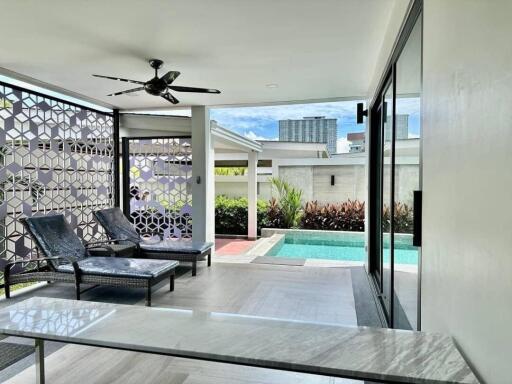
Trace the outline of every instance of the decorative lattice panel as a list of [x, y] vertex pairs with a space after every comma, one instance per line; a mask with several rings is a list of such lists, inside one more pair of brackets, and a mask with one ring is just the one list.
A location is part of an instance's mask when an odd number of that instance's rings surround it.
[[19, 218], [56, 213], [62, 213], [85, 241], [103, 236], [92, 215], [94, 210], [113, 205], [113, 117], [5, 85], [0, 83], [0, 267], [2, 271], [6, 261], [14, 259], [29, 260], [34, 253], [32, 243], [25, 232]]
[[125, 198], [129, 197], [129, 215], [139, 233], [157, 233], [164, 238], [190, 238], [192, 234], [191, 208], [192, 204], [191, 184], [192, 176], [192, 150], [190, 138], [177, 137], [171, 138], [129, 139], [129, 152], [128, 165], [124, 162], [123, 166], [128, 166], [129, 183], [129, 191], [124, 191]]

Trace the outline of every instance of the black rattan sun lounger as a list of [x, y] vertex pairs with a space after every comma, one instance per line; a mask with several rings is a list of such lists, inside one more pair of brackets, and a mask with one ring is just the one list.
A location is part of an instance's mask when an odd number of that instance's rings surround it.
[[[22, 219], [21, 221], [41, 252], [45, 256], [35, 259], [9, 262], [4, 269], [5, 292], [6, 298], [10, 298], [10, 286], [19, 283], [38, 281], [50, 281], [74, 283], [76, 291], [76, 299], [80, 300], [80, 294], [84, 292], [80, 288], [82, 284], [103, 285], [122, 287], [146, 288], [146, 305], [151, 306], [151, 290], [154, 285], [165, 279], [169, 279], [171, 292], [174, 288], [175, 267], [180, 263], [176, 261], [130, 258], [104, 257], [91, 257], [88, 250], [94, 247], [108, 248], [107, 243], [117, 242], [115, 239], [84, 244], [66, 221], [63, 215], [51, 215]], [[26, 264], [30, 262], [36, 262], [36, 268], [15, 273], [13, 267], [22, 263]]]
[[207, 259], [207, 265], [211, 267], [211, 251], [214, 244], [211, 242], [198, 242], [190, 240], [177, 240], [167, 239], [149, 243], [142, 240], [141, 236], [137, 232], [129, 221], [119, 208], [109, 208], [93, 212], [99, 224], [103, 226], [109, 238], [133, 242], [137, 244], [137, 248], [136, 252], [138, 257], [148, 257], [154, 259], [162, 259], [173, 260], [192, 263], [192, 275], [196, 276], [197, 262]]

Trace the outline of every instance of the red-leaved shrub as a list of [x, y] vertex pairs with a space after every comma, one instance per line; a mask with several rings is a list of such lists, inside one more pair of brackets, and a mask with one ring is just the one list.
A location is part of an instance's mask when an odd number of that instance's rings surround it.
[[304, 208], [301, 224], [301, 228], [306, 229], [345, 231], [364, 231], [365, 203], [357, 200], [350, 200], [336, 204], [328, 204], [322, 205], [315, 201], [307, 202]]

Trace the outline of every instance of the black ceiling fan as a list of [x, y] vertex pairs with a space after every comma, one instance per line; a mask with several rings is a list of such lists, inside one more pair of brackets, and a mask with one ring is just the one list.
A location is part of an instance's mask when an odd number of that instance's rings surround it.
[[208, 93], [217, 94], [221, 92], [216, 89], [201, 88], [171, 85], [174, 81], [181, 73], [177, 71], [170, 71], [161, 77], [158, 77], [158, 70], [163, 66], [163, 61], [158, 59], [152, 59], [148, 61], [150, 65], [155, 71], [155, 76], [147, 82], [108, 76], [99, 75], [93, 74], [94, 77], [104, 78], [142, 85], [139, 87], [110, 94], [106, 96], [115, 96], [144, 90], [149, 94], [162, 97], [173, 104], [178, 104], [179, 100], [174, 97], [170, 92], [170, 90], [181, 92]]

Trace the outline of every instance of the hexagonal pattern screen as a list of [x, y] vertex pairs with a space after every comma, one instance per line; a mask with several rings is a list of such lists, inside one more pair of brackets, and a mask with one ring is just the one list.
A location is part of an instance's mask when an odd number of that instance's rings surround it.
[[27, 264], [20, 267], [28, 267], [30, 258], [35, 254], [33, 245], [18, 219], [25, 217], [62, 213], [76, 230], [77, 234], [86, 241], [103, 236], [100, 228], [93, 218], [92, 211], [113, 205], [113, 116], [59, 101], [0, 83], [0, 271], [10, 259], [27, 259]]
[[[168, 239], [192, 238], [192, 221], [191, 217], [192, 201], [191, 185], [192, 175], [192, 150], [190, 137], [168, 137], [164, 138], [128, 138], [130, 151], [128, 159], [129, 165], [123, 164], [128, 167], [129, 181], [129, 211], [130, 217], [137, 231], [141, 234], [152, 234]], [[126, 199], [127, 191], [124, 192]]]

